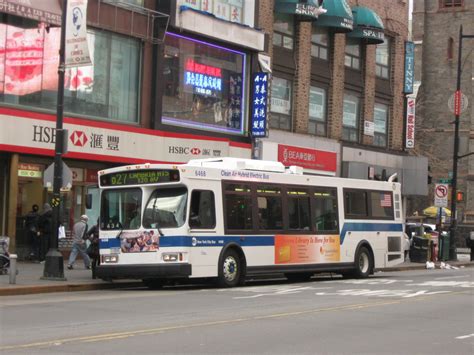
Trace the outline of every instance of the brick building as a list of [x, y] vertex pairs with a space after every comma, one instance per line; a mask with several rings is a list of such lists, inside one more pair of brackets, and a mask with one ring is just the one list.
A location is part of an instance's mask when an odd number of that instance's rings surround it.
[[[259, 24], [269, 36], [271, 45], [266, 53], [272, 58], [273, 70], [270, 129], [268, 138], [257, 141], [261, 158], [284, 160], [284, 154], [308, 153], [300, 147], [312, 148], [318, 161], [315, 166], [324, 166], [327, 158], [322, 152], [326, 151], [335, 152], [337, 161], [337, 171], [323, 173], [346, 177], [366, 179], [387, 176], [397, 172], [407, 201], [427, 194], [427, 160], [423, 157], [409, 156], [405, 149], [404, 122], [404, 70], [405, 44], [408, 34], [408, 5], [406, 1], [391, 0], [387, 1], [325, 1], [323, 6], [329, 11], [314, 22], [304, 21], [285, 7], [290, 1], [261, 0], [259, 4]], [[306, 167], [311, 169], [312, 161]]]
[[[416, 44], [416, 56], [417, 80], [421, 82], [417, 97], [416, 152], [428, 156], [433, 183], [430, 187], [429, 201], [432, 201], [433, 187], [440, 179], [447, 179], [451, 177], [453, 166], [454, 126], [450, 123], [455, 119], [448, 105], [449, 99], [456, 89], [459, 39], [459, 31], [462, 24], [464, 34], [474, 35], [474, 0], [455, 1], [423, 0], [415, 0], [413, 15], [413, 39]], [[461, 91], [468, 97], [469, 105], [467, 109], [460, 117], [460, 145], [459, 156], [474, 152], [474, 110], [472, 105], [474, 88], [474, 39], [463, 39]], [[464, 201], [457, 203], [459, 224], [474, 224], [474, 155], [458, 160], [458, 191], [464, 192]]]

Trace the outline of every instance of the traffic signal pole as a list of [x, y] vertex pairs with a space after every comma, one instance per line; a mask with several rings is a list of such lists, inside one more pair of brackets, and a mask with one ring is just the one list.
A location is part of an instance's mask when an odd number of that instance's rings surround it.
[[457, 75], [457, 82], [454, 103], [455, 118], [454, 123], [455, 127], [454, 138], [453, 163], [453, 172], [451, 198], [451, 214], [450, 239], [449, 260], [457, 260], [456, 249], [456, 235], [457, 223], [456, 212], [457, 202], [456, 198], [457, 190], [457, 178], [458, 160], [472, 154], [471, 153], [461, 156], [458, 155], [459, 151], [459, 131], [461, 108], [462, 102], [461, 85], [462, 63], [462, 44], [463, 38], [474, 38], [474, 35], [463, 35], [463, 27], [461, 24], [459, 34], [458, 58]]

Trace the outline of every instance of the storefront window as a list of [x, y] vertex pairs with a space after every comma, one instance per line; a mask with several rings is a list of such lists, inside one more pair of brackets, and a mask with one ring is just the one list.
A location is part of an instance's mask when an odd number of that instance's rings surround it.
[[165, 53], [164, 74], [165, 86], [163, 98], [163, 113], [162, 122], [166, 124], [189, 127], [206, 130], [242, 134], [244, 133], [246, 70], [246, 60], [245, 53], [239, 52], [179, 35], [168, 33], [165, 42]]
[[374, 109], [374, 145], [383, 147], [387, 147], [387, 133], [388, 111], [388, 106], [383, 104], [376, 103]]
[[279, 13], [275, 13], [275, 15], [273, 27], [274, 31], [273, 36], [273, 45], [277, 46], [292, 50], [294, 47], [294, 23], [293, 16]]
[[345, 53], [345, 66], [350, 68], [359, 70], [360, 68], [360, 56], [361, 48], [359, 44], [346, 44]]
[[385, 37], [385, 42], [376, 46], [376, 76], [387, 79], [389, 78], [390, 52], [390, 41], [389, 37]]
[[312, 29], [311, 44], [311, 56], [325, 60], [329, 59], [328, 58], [329, 37], [327, 28], [319, 27], [313, 23]]
[[273, 128], [285, 130], [291, 130], [291, 119], [292, 97], [292, 82], [288, 80], [276, 77], [272, 77], [271, 94], [271, 111], [272, 113], [270, 121], [270, 127]]
[[308, 133], [322, 136], [326, 136], [326, 90], [312, 86], [310, 87], [309, 108], [309, 112]]
[[353, 95], [345, 94], [344, 96], [343, 119], [343, 130], [342, 139], [345, 140], [355, 142], [359, 142], [359, 98]]
[[[65, 78], [64, 109], [66, 115], [78, 115], [127, 122], [138, 122], [139, 80], [141, 48], [138, 40], [116, 35], [110, 32], [90, 30], [88, 33], [89, 47], [94, 66], [66, 69]], [[47, 30], [42, 27], [24, 28], [6, 24], [0, 24], [0, 102], [11, 105], [40, 108], [55, 111], [57, 98], [60, 28], [52, 27]]]

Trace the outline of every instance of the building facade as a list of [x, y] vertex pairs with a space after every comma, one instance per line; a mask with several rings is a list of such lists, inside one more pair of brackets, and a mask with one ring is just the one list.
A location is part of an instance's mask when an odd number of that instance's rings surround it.
[[[304, 21], [296, 10], [288, 5], [297, 1], [279, 1], [261, 0], [259, 4], [259, 24], [269, 36], [271, 45], [267, 52], [272, 60], [272, 93], [270, 109], [271, 113], [269, 136], [256, 143], [263, 159], [282, 159], [285, 152], [310, 171], [314, 165], [315, 173], [333, 174], [337, 176], [365, 179], [385, 178], [396, 172], [402, 185], [406, 204], [427, 194], [427, 159], [422, 156], [409, 155], [405, 140], [406, 127], [405, 123], [406, 97], [404, 88], [405, 70], [405, 44], [408, 39], [408, 1], [339, 1], [325, 0], [323, 6], [328, 12], [320, 15], [317, 21]], [[332, 165], [328, 164], [328, 156], [324, 151], [333, 152], [336, 163]], [[335, 166], [333, 172], [326, 166]], [[314, 150], [308, 152], [304, 147]]]
[[[428, 157], [432, 180], [428, 202], [432, 205], [434, 184], [452, 179], [454, 140], [454, 114], [450, 98], [456, 90], [459, 40], [459, 31], [462, 24], [464, 35], [474, 35], [474, 0], [455, 1], [423, 0], [415, 0], [413, 15], [413, 39], [416, 45], [416, 68], [418, 68], [417, 79], [421, 84], [417, 97], [416, 151]], [[461, 92], [468, 98], [469, 105], [460, 116], [459, 149], [459, 157], [474, 152], [474, 110], [472, 105], [474, 86], [474, 39], [463, 38], [462, 57]], [[463, 193], [463, 200], [457, 203], [457, 220], [460, 225], [465, 224], [472, 226], [474, 222], [474, 155], [463, 157], [458, 162], [457, 189]]]
[[[131, 0], [127, 1], [89, 0], [87, 15], [89, 47], [94, 66], [66, 69], [64, 128], [68, 129], [68, 151], [63, 160], [71, 172], [71, 184], [63, 189], [61, 205], [62, 221], [68, 231], [81, 214], [87, 213], [93, 222], [98, 213], [97, 171], [111, 166], [149, 162], [183, 163], [193, 158], [215, 158], [224, 156], [278, 160], [287, 165], [302, 165], [308, 173], [366, 179], [383, 179], [396, 172], [403, 185], [405, 198], [426, 194], [427, 159], [408, 155], [404, 145], [404, 46], [408, 33], [407, 2], [398, 0], [382, 1], [324, 1], [324, 12], [317, 1], [275, 0]], [[47, 177], [54, 154], [58, 56], [61, 10], [58, 0], [33, 2], [32, 8], [19, 5], [20, 0], [6, 0], [1, 12], [0, 39], [0, 135], [0, 234], [12, 237], [12, 249], [25, 257], [29, 247], [23, 219], [34, 203], [40, 205], [52, 199]], [[268, 80], [268, 102], [259, 95], [258, 111], [255, 104], [261, 86], [254, 82], [263, 72]], [[84, 200], [87, 194], [93, 194], [94, 208], [86, 210]], [[263, 127], [258, 136], [253, 129]]]

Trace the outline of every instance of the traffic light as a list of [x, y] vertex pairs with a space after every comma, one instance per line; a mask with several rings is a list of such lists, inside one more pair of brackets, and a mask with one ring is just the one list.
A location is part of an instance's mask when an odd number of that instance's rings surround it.
[[456, 200], [457, 202], [461, 202], [464, 201], [464, 193], [461, 191], [457, 191], [456, 194]]
[[432, 184], [432, 177], [431, 170], [431, 166], [428, 166], [427, 181], [428, 185]]

